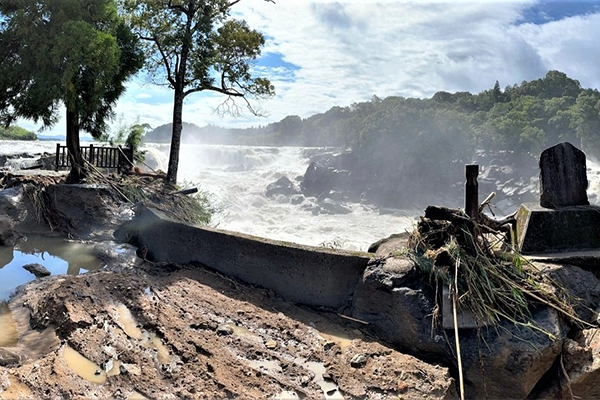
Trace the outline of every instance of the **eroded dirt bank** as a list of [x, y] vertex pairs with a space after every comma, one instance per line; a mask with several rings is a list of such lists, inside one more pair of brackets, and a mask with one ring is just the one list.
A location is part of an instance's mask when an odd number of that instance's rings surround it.
[[[347, 322], [335, 314], [313, 311], [285, 302], [270, 291], [246, 285], [197, 266], [160, 265], [143, 262], [136, 266], [119, 266], [85, 275], [50, 277], [35, 281], [21, 289], [11, 301], [11, 309], [16, 320], [30, 312], [30, 327], [45, 334], [37, 338], [37, 349], [1, 348], [0, 386], [4, 391], [1, 398], [32, 397], [57, 398], [246, 398], [324, 398], [456, 398], [454, 383], [446, 368], [431, 365], [382, 345], [359, 330], [360, 324]], [[97, 365], [85, 365], [73, 350]], [[17, 320], [18, 327], [26, 325]]]

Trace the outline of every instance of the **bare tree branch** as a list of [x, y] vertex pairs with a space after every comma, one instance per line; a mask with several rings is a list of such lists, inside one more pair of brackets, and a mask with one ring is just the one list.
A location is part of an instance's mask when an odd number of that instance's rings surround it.
[[162, 47], [160, 43], [159, 42], [158, 38], [154, 37], [150, 37], [140, 36], [140, 39], [154, 42], [161, 56], [162, 61], [165, 66], [167, 73], [167, 79], [171, 85], [175, 85], [175, 81], [170, 65], [169, 60]]

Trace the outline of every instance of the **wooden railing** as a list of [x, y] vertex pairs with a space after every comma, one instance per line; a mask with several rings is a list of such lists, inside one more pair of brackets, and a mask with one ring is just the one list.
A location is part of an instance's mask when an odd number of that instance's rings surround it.
[[[98, 168], [109, 169], [115, 169], [119, 172], [132, 168], [133, 158], [133, 147], [123, 148], [121, 146], [113, 147], [95, 147], [92, 143], [88, 146], [81, 146], [80, 149], [83, 158], [91, 164]], [[67, 147], [57, 143], [55, 165], [55, 171], [71, 167], [71, 161], [69, 156]]]

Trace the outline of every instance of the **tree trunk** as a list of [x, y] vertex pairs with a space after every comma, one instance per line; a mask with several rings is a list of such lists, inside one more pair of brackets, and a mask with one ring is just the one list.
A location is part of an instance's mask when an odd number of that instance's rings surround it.
[[179, 155], [181, 142], [182, 126], [182, 118], [184, 94], [182, 86], [176, 85], [174, 92], [174, 105], [173, 112], [172, 135], [168, 168], [166, 179], [166, 183], [169, 185], [175, 185], [177, 181], [177, 177], [179, 160]]
[[74, 110], [67, 105], [66, 120], [66, 143], [71, 164], [71, 169], [66, 181], [69, 183], [77, 183], [82, 181], [86, 177], [87, 173], [82, 155], [80, 150], [79, 129], [79, 119], [78, 112]]

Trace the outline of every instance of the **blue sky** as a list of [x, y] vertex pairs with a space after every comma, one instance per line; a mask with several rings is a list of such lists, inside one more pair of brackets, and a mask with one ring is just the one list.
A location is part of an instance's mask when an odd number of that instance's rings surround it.
[[[276, 4], [258, 0], [243, 0], [235, 6], [234, 16], [246, 19], [250, 26], [261, 31], [267, 39], [262, 58], [256, 63], [255, 72], [270, 79], [276, 87], [276, 96], [257, 105], [267, 117], [255, 117], [247, 113], [237, 118], [220, 115], [214, 111], [224, 99], [219, 94], [201, 93], [192, 95], [186, 100], [183, 120], [201, 125], [212, 124], [229, 127], [243, 127], [263, 125], [280, 120], [288, 115], [298, 115], [304, 118], [335, 106], [345, 106], [379, 96], [429, 97], [439, 90], [478, 92], [492, 87], [497, 79], [502, 87], [541, 77], [549, 70], [558, 69], [579, 80], [584, 87], [600, 88], [600, 47], [596, 41], [600, 36], [600, 1], [572, 1], [498, 0], [488, 1], [438, 0], [434, 2], [420, 0], [341, 1], [276, 0]], [[146, 84], [141, 76], [129, 82], [127, 92], [118, 103], [114, 125], [140, 121], [155, 126], [170, 122], [172, 111], [172, 93], [167, 89]], [[44, 134], [61, 134], [65, 129], [62, 121]], [[31, 130], [36, 126], [24, 120], [21, 124]]]

